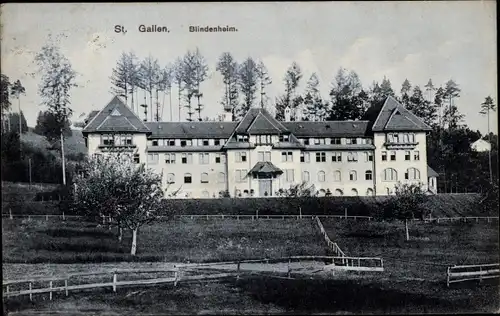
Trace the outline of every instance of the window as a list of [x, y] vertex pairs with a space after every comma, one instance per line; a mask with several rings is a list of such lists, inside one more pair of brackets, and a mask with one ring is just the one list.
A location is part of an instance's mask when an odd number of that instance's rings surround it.
[[357, 144], [357, 139], [355, 138], [346, 138], [346, 144]]
[[358, 196], [358, 192], [357, 189], [353, 188], [351, 191], [351, 195], [354, 196]]
[[309, 145], [310, 143], [309, 139], [307, 138], [305, 138], [304, 141], [304, 145]]
[[265, 151], [261, 151], [259, 152], [258, 153], [258, 161], [262, 162], [269, 161], [270, 163], [271, 159], [271, 152], [269, 151], [263, 152]]
[[350, 181], [356, 181], [357, 179], [357, 172], [353, 170], [349, 172], [349, 177]]
[[324, 145], [326, 142], [325, 138], [314, 138], [316, 139], [312, 139], [314, 140], [314, 144], [317, 145]]
[[343, 191], [340, 189], [336, 189], [334, 193], [335, 196], [343, 196]]
[[180, 141], [181, 147], [193, 146], [192, 145], [192, 140], [190, 139], [186, 139], [188, 140], [182, 140]]
[[217, 146], [219, 146], [221, 142], [220, 139], [215, 139], [214, 141], [214, 145]]
[[410, 151], [405, 151], [405, 161], [409, 161], [411, 160], [410, 156], [411, 158], [411, 154]]
[[369, 188], [368, 187], [366, 194], [368, 196], [373, 196], [374, 194], [374, 193], [373, 189]]
[[199, 156], [199, 163], [202, 164], [209, 164], [210, 162], [210, 158], [209, 160], [210, 156], [209, 153], [200, 153]]
[[217, 176], [217, 182], [220, 183], [225, 183], [226, 181], [225, 173], [223, 172], [219, 172]]
[[409, 143], [409, 134], [405, 133], [404, 135], [403, 133], [403, 142], [405, 143]]
[[101, 135], [101, 144], [104, 145], [114, 145], [114, 137], [111, 135]]
[[282, 158], [282, 162], [292, 162], [293, 160], [293, 153], [291, 152], [282, 152], [281, 154]]
[[152, 142], [152, 146], [158, 146], [158, 139], [153, 139]]
[[373, 140], [370, 138], [365, 138], [364, 141], [365, 144], [373, 144]]
[[203, 139], [202, 141], [202, 145], [205, 146], [209, 146], [209, 140], [207, 139]]
[[321, 182], [325, 182], [325, 172], [323, 171], [319, 171], [318, 174], [318, 181]]
[[202, 192], [202, 197], [205, 198], [209, 198], [210, 196], [209, 192], [205, 190], [205, 191]]
[[372, 176], [372, 172], [371, 170], [367, 170], [365, 173], [365, 180], [372, 180], [373, 174]]
[[192, 183], [192, 177], [190, 173], [185, 173], [184, 176], [184, 183]]
[[114, 140], [115, 141], [115, 145], [121, 146], [132, 145], [132, 135], [124, 134], [120, 134], [119, 136], [118, 134]]
[[334, 152], [332, 155], [332, 162], [341, 162], [342, 160], [342, 153], [340, 152]]
[[165, 146], [175, 146], [175, 140], [171, 139], [165, 139], [164, 142]]
[[181, 157], [181, 163], [184, 164], [192, 164], [192, 156], [193, 156], [190, 152], [189, 154], [183, 153]]
[[320, 152], [316, 153], [316, 162], [326, 162], [326, 153], [324, 152]]
[[285, 170], [286, 182], [293, 182], [294, 180], [294, 170], [292, 169], [287, 169]]
[[405, 176], [405, 180], [420, 180], [420, 172], [418, 169], [414, 168], [410, 168], [406, 171]]
[[171, 173], [168, 173], [167, 175], [166, 182], [167, 180], [167, 184], [171, 184], [175, 183], [175, 174]]
[[237, 135], [237, 141], [240, 142], [248, 142], [248, 135]]
[[236, 175], [236, 182], [244, 182], [247, 174], [247, 170], [246, 169], [242, 169], [240, 170], [236, 170], [235, 177]]
[[396, 159], [396, 153], [395, 151], [391, 151], [390, 155], [390, 159], [391, 161], [395, 161]]
[[201, 183], [207, 183], [209, 182], [208, 177], [208, 173], [202, 173], [201, 176]]
[[247, 160], [246, 152], [236, 152], [236, 162], [246, 162]]
[[355, 152], [349, 152], [347, 158], [348, 161], [351, 162], [357, 162], [358, 160], [357, 153]]
[[305, 162], [309, 163], [310, 161], [310, 153], [308, 152], [301, 152], [300, 157], [300, 162]]
[[341, 138], [331, 138], [330, 140], [330, 144], [340, 145], [341, 143]]
[[282, 142], [287, 142], [289, 141], [289, 137], [291, 136], [287, 135], [279, 135], [279, 141]]
[[174, 153], [166, 153], [165, 156], [165, 163], [168, 164], [175, 164], [176, 156], [176, 154]]
[[386, 151], [382, 151], [381, 153], [381, 157], [382, 161], [387, 161], [387, 153]]
[[419, 161], [420, 159], [419, 151], [415, 151], [414, 154], [414, 159], [415, 161]]
[[226, 157], [224, 153], [216, 153], [215, 156], [215, 163], [225, 163], [225, 159]]
[[148, 163], [153, 164], [157, 164], [159, 159], [159, 157], [157, 153], [153, 154], [148, 154]]
[[395, 169], [391, 168], [388, 168], [383, 171], [383, 180], [386, 181], [397, 181], [397, 173]]
[[415, 134], [411, 133], [409, 135], [409, 142], [411, 143], [415, 143]]
[[140, 163], [140, 156], [139, 154], [135, 154], [134, 153], [133, 158], [134, 163]]
[[341, 180], [341, 171], [339, 170], [335, 170], [333, 176], [334, 174], [334, 181], [336, 182], [340, 182]]
[[302, 181], [307, 182], [311, 181], [310, 180], [310, 173], [307, 171], [303, 171], [302, 176]]
[[365, 157], [365, 162], [369, 162], [373, 161], [373, 153], [371, 152], [366, 152], [364, 153]]

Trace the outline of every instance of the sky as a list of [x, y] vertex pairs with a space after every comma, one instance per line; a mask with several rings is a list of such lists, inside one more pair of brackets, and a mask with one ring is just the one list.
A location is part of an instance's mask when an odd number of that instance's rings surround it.
[[[269, 2], [241, 3], [146, 3], [28, 4], [8, 3], [1, 6], [1, 72], [10, 77], [11, 81], [20, 80], [26, 89], [26, 95], [21, 97], [21, 106], [29, 125], [34, 127], [38, 111], [44, 110], [37, 92], [40, 79], [33, 61], [34, 56], [51, 36], [58, 37], [61, 50], [78, 73], [77, 82], [80, 86], [71, 90], [72, 121], [81, 121], [90, 111], [102, 109], [112, 98], [110, 76], [121, 53], [133, 51], [141, 59], [151, 54], [164, 67], [190, 50], [199, 49], [209, 65], [209, 77], [201, 86], [206, 107], [201, 116], [215, 117], [222, 112], [221, 100], [224, 89], [221, 75], [214, 70], [218, 57], [224, 52], [229, 52], [240, 62], [249, 57], [263, 61], [273, 82], [268, 88], [268, 95], [272, 101], [284, 91], [283, 77], [287, 68], [295, 61], [302, 68], [303, 78], [298, 90], [302, 92], [308, 79], [314, 71], [318, 76], [323, 97], [327, 98], [335, 74], [340, 67], [357, 72], [365, 89], [375, 81], [381, 82], [385, 75], [398, 95], [405, 78], [415, 85], [424, 86], [430, 78], [436, 86], [444, 85], [450, 78], [457, 82], [462, 91], [456, 102], [459, 111], [465, 115], [465, 123], [472, 129], [487, 133], [487, 119], [478, 114], [482, 102], [489, 94], [497, 103], [496, 1], [413, 1], [361, 2], [300, 2], [278, 3]], [[235, 26], [239, 31], [223, 33], [189, 33], [189, 25], [204, 26]], [[142, 25], [156, 25], [169, 27], [170, 33], [142, 33], [137, 29]], [[497, 132], [497, 114], [493, 113], [490, 120], [491, 130]], [[168, 97], [162, 120], [170, 120]], [[123, 25], [127, 33], [115, 33], [115, 25]], [[178, 116], [177, 104], [174, 97], [173, 116], [175, 121]], [[18, 111], [17, 100], [13, 100], [13, 111]]]

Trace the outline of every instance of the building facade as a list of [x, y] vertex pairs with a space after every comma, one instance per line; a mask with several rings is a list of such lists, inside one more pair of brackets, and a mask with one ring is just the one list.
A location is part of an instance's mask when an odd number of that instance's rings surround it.
[[371, 109], [376, 112], [372, 120], [356, 121], [326, 121], [322, 122], [290, 121], [289, 110], [285, 114], [285, 122], [278, 121], [264, 109], [253, 108], [238, 122], [228, 121], [229, 114], [221, 122], [143, 122], [116, 96], [100, 112], [92, 111], [82, 132], [84, 136], [89, 155], [104, 154], [118, 150], [127, 154], [137, 163], [144, 163], [154, 171], [162, 174], [165, 195], [186, 198], [217, 198], [222, 196], [243, 197], [276, 197], [280, 189], [288, 189], [292, 186], [304, 182], [312, 186], [318, 195], [349, 196], [393, 195], [396, 183], [421, 183], [429, 193], [436, 193], [437, 175], [426, 164], [426, 134], [430, 128], [390, 96], [379, 109]]

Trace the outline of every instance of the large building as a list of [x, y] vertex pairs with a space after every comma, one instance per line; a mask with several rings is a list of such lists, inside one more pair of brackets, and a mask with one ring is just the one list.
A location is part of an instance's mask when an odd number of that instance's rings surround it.
[[118, 150], [128, 153], [135, 163], [144, 163], [150, 168], [163, 175], [163, 183], [166, 195], [187, 198], [210, 198], [228, 194], [233, 197], [275, 197], [280, 189], [289, 189], [291, 185], [306, 182], [313, 185], [318, 195], [358, 196], [393, 194], [397, 183], [421, 183], [429, 193], [436, 193], [438, 175], [426, 165], [426, 134], [430, 128], [390, 96], [381, 107], [370, 109], [373, 118], [365, 121], [290, 121], [289, 111], [285, 111], [285, 121], [278, 121], [265, 109], [253, 108], [238, 122], [224, 120], [219, 122], [144, 122], [118, 98], [114, 97], [101, 111], [92, 112], [83, 131], [89, 155], [102, 154]]

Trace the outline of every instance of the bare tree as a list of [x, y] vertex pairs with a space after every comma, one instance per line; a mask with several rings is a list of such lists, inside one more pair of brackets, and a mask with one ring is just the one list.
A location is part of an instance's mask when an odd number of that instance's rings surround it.
[[216, 70], [220, 72], [222, 76], [225, 87], [225, 91], [222, 100], [222, 104], [225, 111], [231, 111], [232, 115], [232, 121], [236, 120], [236, 116], [237, 110], [239, 106], [238, 101], [239, 97], [238, 88], [238, 64], [233, 57], [229, 52], [225, 52], [220, 56], [216, 66]]
[[257, 76], [259, 81], [260, 89], [260, 106], [261, 108], [265, 108], [265, 102], [267, 98], [266, 97], [265, 87], [271, 84], [272, 82], [271, 78], [269, 76], [268, 71], [266, 67], [263, 62], [264, 61], [259, 61], [256, 68], [257, 72]]
[[496, 110], [496, 105], [495, 105], [491, 96], [487, 96], [484, 101], [481, 105], [481, 109], [480, 114], [485, 115], [487, 115], [488, 141], [490, 145], [490, 150], [488, 150], [489, 158], [489, 167], [490, 183], [493, 183], [492, 161], [491, 154], [491, 149], [492, 145], [491, 142], [490, 121], [490, 112]]
[[257, 70], [257, 66], [254, 60], [249, 56], [240, 66], [238, 71], [238, 75], [239, 83], [240, 90], [243, 95], [244, 100], [238, 112], [238, 116], [243, 117], [248, 111], [252, 106], [255, 100], [256, 96], [258, 75]]
[[203, 97], [203, 93], [201, 91], [201, 83], [207, 79], [209, 68], [204, 57], [201, 54], [198, 48], [194, 52], [194, 69], [193, 76], [195, 88], [195, 96], [197, 99], [197, 106], [195, 110], [198, 114], [198, 121], [202, 121], [201, 113], [203, 106], [201, 102], [201, 98]]

